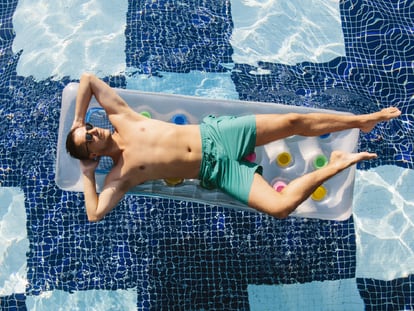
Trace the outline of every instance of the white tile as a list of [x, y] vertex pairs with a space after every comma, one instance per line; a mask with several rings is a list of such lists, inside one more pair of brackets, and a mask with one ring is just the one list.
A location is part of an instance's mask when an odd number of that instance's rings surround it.
[[299, 62], [308, 61], [322, 63], [337, 57], [345, 55], [344, 41], [342, 32], [338, 0], [307, 0], [304, 4], [303, 0], [279, 1], [240, 0], [232, 2], [232, 14], [234, 26], [231, 42], [234, 49], [233, 61], [237, 63], [243, 63], [255, 65], [257, 61], [266, 61], [293, 65]]
[[116, 290], [112, 291], [106, 290], [99, 290], [77, 291], [71, 294], [67, 292], [57, 290], [55, 291], [45, 292], [38, 296], [27, 296], [26, 303], [28, 310], [41, 311], [50, 311], [48, 310], [63, 311], [67, 310], [76, 311], [89, 311], [98, 310], [102, 311], [117, 310], [136, 310], [137, 306], [137, 292], [133, 288], [128, 290]]
[[367, 171], [357, 171], [355, 187], [353, 208], [357, 240], [357, 277], [364, 277], [385, 280], [390, 280], [401, 277], [406, 277], [414, 272], [414, 245], [413, 241], [414, 227], [414, 193], [412, 188], [414, 184], [414, 170], [405, 169], [395, 166], [381, 166]]
[[13, 52], [23, 51], [17, 66], [18, 74], [24, 76], [31, 75], [40, 80], [53, 76], [57, 79], [66, 76], [77, 79], [83, 71], [89, 71], [101, 76], [117, 74], [125, 70], [125, 30], [128, 1], [124, 0], [113, 1], [81, 0], [68, 1], [64, 0], [19, 0], [13, 19], [16, 36], [13, 43]]
[[[211, 73], [196, 71], [192, 71], [189, 73], [177, 73], [161, 72], [162, 77], [141, 75], [127, 76], [127, 88], [150, 92], [159, 92], [186, 95], [220, 99], [238, 99], [238, 93], [236, 92], [234, 84], [231, 78], [231, 72], [221, 73]], [[128, 70], [134, 71], [133, 67]]]
[[347, 279], [343, 280], [319, 282], [314, 282], [302, 284], [280, 285], [249, 285], [248, 288], [250, 307], [251, 311], [272, 311], [276, 310], [297, 311], [307, 310], [308, 311], [329, 311], [333, 310], [340, 311], [345, 311], [364, 310], [364, 305], [358, 291], [355, 279]]
[[24, 194], [20, 189], [16, 188], [0, 187], [0, 296], [6, 296], [15, 293], [24, 293], [27, 282], [26, 266], [27, 268], [26, 254], [29, 250], [29, 242], [27, 238], [26, 221], [26, 215], [24, 203]]

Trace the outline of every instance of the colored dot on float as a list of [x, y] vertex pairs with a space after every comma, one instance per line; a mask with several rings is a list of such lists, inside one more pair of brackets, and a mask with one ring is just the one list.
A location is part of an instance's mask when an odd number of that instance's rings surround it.
[[276, 159], [277, 164], [281, 167], [286, 167], [291, 163], [292, 159], [292, 157], [290, 153], [286, 152], [283, 152], [279, 154]]
[[320, 201], [324, 199], [326, 197], [327, 193], [327, 189], [323, 186], [319, 186], [313, 193], [311, 196], [311, 198], [315, 201]]
[[166, 178], [168, 179], [164, 179], [165, 183], [169, 186], [175, 186], [180, 184], [183, 183], [184, 180], [180, 178]]
[[327, 165], [328, 164], [328, 160], [326, 156], [322, 154], [317, 156], [316, 157], [313, 162], [315, 169], [319, 169]]
[[331, 134], [329, 133], [325, 134], [318, 136], [322, 139], [326, 139], [329, 138]]
[[183, 125], [188, 124], [188, 122], [187, 117], [183, 114], [178, 114], [174, 115], [171, 119], [172, 122], [178, 125]]
[[273, 184], [273, 189], [278, 192], [280, 192], [287, 186], [285, 182], [281, 181], [277, 181], [277, 182]]
[[140, 114], [145, 117], [150, 118], [152, 118], [152, 116], [150, 112], [146, 111], [142, 111]]
[[255, 162], [256, 160], [256, 153], [254, 152], [250, 154], [245, 157], [245, 160], [249, 162]]

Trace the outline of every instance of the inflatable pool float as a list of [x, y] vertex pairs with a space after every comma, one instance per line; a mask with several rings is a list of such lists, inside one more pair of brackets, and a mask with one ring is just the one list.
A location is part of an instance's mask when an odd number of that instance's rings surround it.
[[[341, 150], [349, 152], [356, 152], [359, 134], [358, 128], [315, 137], [293, 136], [256, 148], [254, 154], [249, 155], [249, 160], [263, 165], [263, 176], [273, 187], [276, 191], [280, 191], [292, 180], [310, 171], [319, 169], [328, 163], [329, 156], [333, 150]], [[148, 117], [180, 124], [198, 124], [206, 115], [239, 115], [269, 113], [284, 113], [295, 112], [299, 113], [322, 112], [345, 114], [341, 112], [303, 107], [290, 106], [272, 103], [250, 102], [235, 100], [223, 100], [119, 89], [115, 89], [119, 95], [136, 111]], [[301, 204], [290, 216], [337, 220], [347, 220], [352, 212], [352, 206], [355, 166], [352, 166], [327, 181], [314, 192], [311, 197]], [[223, 206], [243, 210], [256, 211], [218, 190], [207, 190], [199, 186], [199, 180], [168, 179], [150, 181], [132, 188], [127, 194], [163, 197]], [[84, 191], [78, 160], [71, 158], [65, 150], [65, 140], [73, 121], [78, 83], [69, 83], [63, 91], [57, 150], [56, 173], [55, 181], [60, 188], [67, 191]], [[104, 111], [93, 98], [86, 116], [87, 121], [96, 126], [108, 128], [112, 127]], [[111, 168], [112, 163], [110, 158], [102, 158], [96, 171], [97, 191], [101, 189], [106, 175]]]

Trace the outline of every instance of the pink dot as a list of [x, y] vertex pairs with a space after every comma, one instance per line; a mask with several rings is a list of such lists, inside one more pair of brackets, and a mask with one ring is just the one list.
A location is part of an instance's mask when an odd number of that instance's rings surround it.
[[255, 162], [256, 160], [256, 153], [254, 152], [250, 154], [245, 157], [245, 160], [249, 162]]
[[285, 183], [282, 181], [277, 181], [277, 182], [273, 184], [273, 187], [275, 191], [280, 192], [287, 186], [286, 183]]

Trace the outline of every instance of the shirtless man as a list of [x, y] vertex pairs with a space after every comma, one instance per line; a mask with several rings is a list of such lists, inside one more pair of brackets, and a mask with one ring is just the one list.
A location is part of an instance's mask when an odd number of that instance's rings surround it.
[[[352, 154], [339, 151], [332, 152], [328, 165], [298, 178], [289, 183], [281, 192], [276, 192], [260, 175], [260, 166], [242, 160], [255, 147], [293, 135], [315, 136], [357, 127], [365, 132], [370, 131], [378, 122], [386, 121], [399, 116], [401, 112], [396, 108], [390, 107], [374, 113], [357, 116], [315, 113], [305, 114], [288, 113], [284, 114], [253, 115], [240, 118], [209, 119], [200, 125], [178, 125], [148, 118], [132, 110], [122, 98], [104, 82], [90, 74], [82, 74], [77, 96], [74, 121], [66, 142], [66, 146], [69, 153], [80, 160], [83, 178], [86, 210], [89, 221], [98, 221], [114, 208], [129, 189], [148, 180], [173, 178], [200, 179], [203, 186], [210, 187], [217, 187], [257, 210], [279, 218], [285, 218], [323, 183], [331, 177], [360, 161], [375, 158], [376, 154], [365, 152]], [[105, 110], [111, 123], [115, 127], [115, 132], [85, 124], [84, 119], [92, 94]], [[110, 156], [115, 164], [107, 176], [101, 193], [97, 195], [95, 183], [95, 172], [100, 156]], [[236, 183], [227, 175], [234, 172], [243, 178]], [[242, 150], [232, 150], [237, 143]], [[217, 132], [219, 123], [224, 133]], [[233, 143], [226, 146], [225, 138]], [[222, 136], [211, 138], [217, 134]]]

